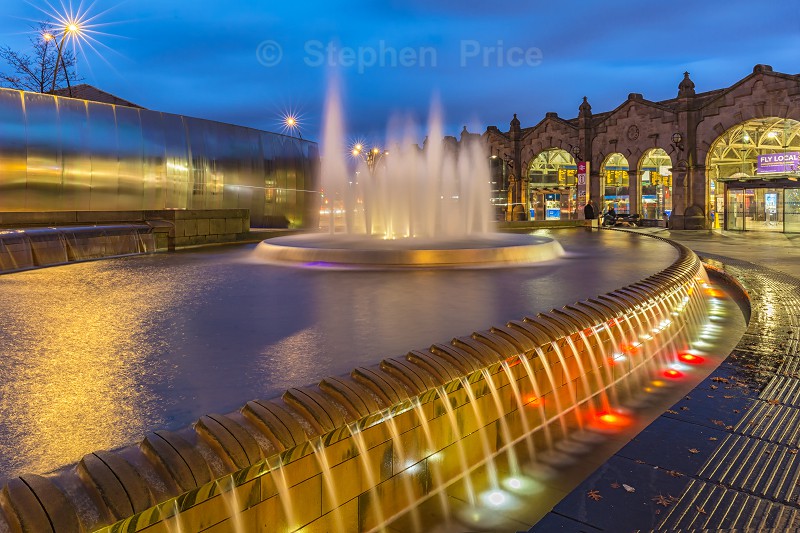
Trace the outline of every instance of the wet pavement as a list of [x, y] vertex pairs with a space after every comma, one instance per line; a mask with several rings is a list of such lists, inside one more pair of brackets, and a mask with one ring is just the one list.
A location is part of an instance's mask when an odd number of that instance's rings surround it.
[[[667, 531], [688, 530], [793, 531], [800, 527], [800, 346], [800, 242], [799, 236], [714, 232], [671, 232], [663, 230], [640, 230], [678, 241], [694, 249], [699, 255], [740, 282], [751, 298], [751, 318], [747, 331], [726, 361], [684, 398], [669, 409], [571, 492], [529, 531], [534, 532], [567, 531]], [[623, 489], [626, 484], [635, 491]]]

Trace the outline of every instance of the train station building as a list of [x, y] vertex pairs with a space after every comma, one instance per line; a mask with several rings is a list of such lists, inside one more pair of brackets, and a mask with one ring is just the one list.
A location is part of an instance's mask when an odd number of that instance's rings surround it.
[[598, 211], [613, 206], [618, 213], [639, 213], [649, 225], [667, 225], [673, 229], [718, 228], [743, 231], [800, 232], [800, 74], [777, 73], [768, 65], [758, 64], [749, 75], [729, 87], [698, 93], [688, 71], [679, 83], [676, 98], [651, 102], [638, 93], [630, 93], [627, 100], [613, 110], [595, 114], [585, 96], [576, 118], [566, 119], [550, 112], [534, 126], [523, 128], [516, 114], [505, 132], [491, 125], [483, 135], [491, 157], [494, 202], [500, 218], [508, 220], [550, 220], [582, 218], [585, 201], [590, 199]]

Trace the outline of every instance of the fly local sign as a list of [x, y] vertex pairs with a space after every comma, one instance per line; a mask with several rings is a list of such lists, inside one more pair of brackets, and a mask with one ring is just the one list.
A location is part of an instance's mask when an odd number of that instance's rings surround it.
[[798, 162], [800, 159], [800, 152], [787, 152], [775, 154], [759, 155], [757, 162], [757, 174], [772, 173], [788, 173], [797, 171], [799, 166]]

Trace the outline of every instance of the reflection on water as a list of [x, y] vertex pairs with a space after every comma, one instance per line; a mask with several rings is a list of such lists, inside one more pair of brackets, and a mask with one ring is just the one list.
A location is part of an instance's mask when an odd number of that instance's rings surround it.
[[[164, 423], [148, 385], [149, 368], [158, 364], [153, 356], [160, 344], [158, 340], [142, 333], [151, 330], [160, 312], [178, 302], [165, 298], [164, 286], [169, 280], [156, 278], [132, 288], [131, 277], [101, 263], [90, 263], [75, 271], [69, 267], [30, 272], [2, 278], [5, 301], [11, 303], [4, 308], [0, 343], [3, 347], [3, 362], [0, 368], [0, 414], [5, 428], [0, 436], [3, 470], [13, 474], [22, 470], [43, 471], [74, 461], [90, 450], [117, 446], [142, 434], [151, 422]], [[159, 371], [166, 382], [170, 379], [171, 369], [161, 367]]]
[[148, 429], [184, 427], [205, 413], [232, 411], [251, 399], [274, 397], [290, 386], [304, 385], [407, 351], [612, 290], [667, 266], [677, 257], [673, 249], [661, 242], [613, 232], [589, 233], [578, 231], [557, 234], [569, 255], [549, 265], [511, 269], [390, 272], [300, 270], [265, 265], [249, 260], [252, 246], [211, 249], [184, 253], [107, 260], [0, 276], [1, 321], [0, 338], [0, 479], [28, 472], [46, 472], [74, 462], [93, 450], [116, 447], [138, 440]]

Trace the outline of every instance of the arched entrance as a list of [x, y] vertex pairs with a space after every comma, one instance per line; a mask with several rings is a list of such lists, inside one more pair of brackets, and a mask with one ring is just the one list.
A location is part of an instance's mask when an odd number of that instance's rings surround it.
[[491, 195], [490, 200], [492, 204], [493, 214], [495, 220], [505, 220], [506, 212], [508, 205], [508, 180], [507, 163], [501, 159], [496, 155], [492, 155], [489, 159]]
[[672, 208], [672, 162], [670, 157], [663, 148], [654, 148], [646, 151], [639, 163], [640, 189], [639, 208], [642, 219], [661, 220], [670, 216]]
[[627, 160], [622, 153], [612, 153], [606, 157], [601, 167], [600, 172], [601, 177], [604, 187], [604, 205], [601, 206], [601, 210], [607, 209], [608, 205], [612, 204], [618, 214], [630, 213], [630, 198], [629, 165]]
[[800, 121], [771, 117], [746, 121], [731, 128], [718, 137], [712, 145], [707, 158], [709, 203], [713, 215], [712, 226], [733, 230], [780, 232], [800, 232], [800, 163]]
[[528, 190], [526, 196], [528, 212], [531, 220], [565, 220], [577, 218], [577, 205], [576, 182], [577, 166], [573, 157], [567, 151], [560, 149], [549, 149], [540, 153], [531, 162], [528, 173]]

